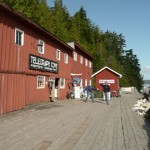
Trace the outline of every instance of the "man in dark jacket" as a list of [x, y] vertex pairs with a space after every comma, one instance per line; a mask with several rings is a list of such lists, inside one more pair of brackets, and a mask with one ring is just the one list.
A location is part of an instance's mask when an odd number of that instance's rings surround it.
[[86, 88], [85, 86], [85, 90], [84, 88], [83, 92], [87, 91], [87, 95], [85, 101], [86, 103], [87, 101], [89, 96], [91, 96], [92, 100], [93, 103], [94, 101], [94, 95], [92, 91], [97, 89], [95, 88], [89, 84]]
[[103, 90], [103, 97], [107, 104], [109, 105], [110, 97], [110, 91], [111, 91], [110, 87], [106, 81], [105, 84], [102, 84]]

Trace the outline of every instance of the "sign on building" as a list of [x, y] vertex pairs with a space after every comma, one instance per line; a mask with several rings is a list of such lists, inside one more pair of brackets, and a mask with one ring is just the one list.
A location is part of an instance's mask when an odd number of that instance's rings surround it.
[[109, 84], [115, 83], [115, 80], [111, 79], [113, 80], [108, 80], [102, 79], [104, 80], [99, 80], [99, 83], [103, 84], [103, 83], [107, 82]]
[[48, 71], [49, 72], [58, 73], [58, 67], [59, 67], [57, 62], [55, 62], [51, 60], [46, 59], [41, 57], [30, 54], [29, 57], [29, 68], [35, 70]]

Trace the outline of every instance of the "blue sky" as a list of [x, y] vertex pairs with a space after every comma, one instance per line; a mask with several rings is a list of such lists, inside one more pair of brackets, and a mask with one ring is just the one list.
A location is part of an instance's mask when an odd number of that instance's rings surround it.
[[[108, 30], [112, 32], [114, 31], [118, 34], [122, 34], [125, 38], [126, 42], [126, 47], [123, 49], [126, 50], [133, 49], [134, 54], [137, 55], [141, 68], [141, 74], [144, 75], [144, 79], [149, 79], [150, 81], [150, 0], [63, 0], [63, 3], [67, 8], [71, 16], [75, 14], [79, 10], [81, 6], [83, 6], [87, 14], [87, 18], [89, 18], [95, 25], [99, 26], [101, 30], [105, 32], [106, 31]], [[54, 4], [53, 0], [47, 0], [48, 4], [52, 7]]]

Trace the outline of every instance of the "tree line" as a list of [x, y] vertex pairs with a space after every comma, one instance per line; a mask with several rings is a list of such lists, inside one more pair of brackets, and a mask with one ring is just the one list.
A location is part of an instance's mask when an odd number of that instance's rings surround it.
[[105, 32], [98, 26], [93, 23], [87, 16], [86, 11], [82, 5], [77, 12], [72, 16], [70, 14], [67, 8], [63, 3], [63, 0], [54, 0], [54, 6], [52, 7], [48, 5], [46, 0], [0, 0], [0, 2], [4, 3], [22, 14], [35, 22], [58, 37], [58, 38], [67, 43], [68, 42], [75, 41], [91, 54], [94, 58], [93, 67], [93, 73], [99, 70], [105, 66], [109, 67], [123, 75], [120, 81], [120, 86], [132, 86], [136, 87], [139, 92], [143, 85], [143, 77], [140, 72], [141, 70], [138, 57], [134, 53], [133, 49], [125, 50], [124, 49], [126, 46], [126, 42], [125, 38], [121, 33], [119, 34], [113, 31], [113, 32], [108, 30]]

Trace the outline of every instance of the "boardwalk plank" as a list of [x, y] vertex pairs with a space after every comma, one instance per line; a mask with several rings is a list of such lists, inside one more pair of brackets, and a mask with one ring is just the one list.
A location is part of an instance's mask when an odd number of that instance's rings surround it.
[[123, 126], [122, 122], [121, 109], [122, 109], [121, 106], [121, 101], [119, 97], [118, 100], [117, 98], [114, 104], [116, 106], [115, 111], [115, 118], [114, 129], [113, 144], [113, 148], [111, 149], [116, 150], [125, 150], [124, 136], [123, 131]]
[[137, 143], [135, 139], [135, 135], [134, 134], [130, 123], [128, 114], [127, 113], [127, 107], [129, 107], [125, 105], [128, 103], [125, 102], [127, 99], [123, 97], [121, 99], [121, 109], [122, 113], [121, 117], [122, 115], [123, 130], [125, 142], [125, 149], [130, 150], [138, 150]]

